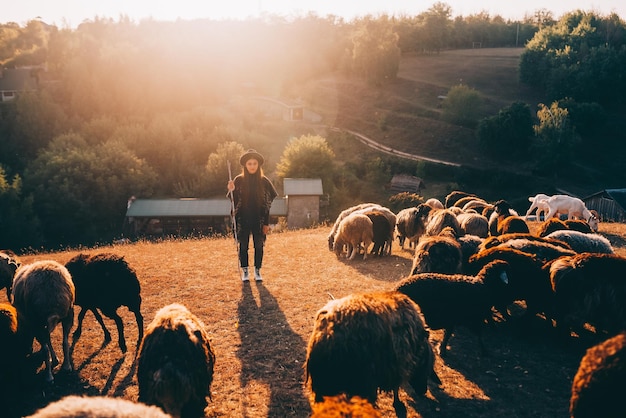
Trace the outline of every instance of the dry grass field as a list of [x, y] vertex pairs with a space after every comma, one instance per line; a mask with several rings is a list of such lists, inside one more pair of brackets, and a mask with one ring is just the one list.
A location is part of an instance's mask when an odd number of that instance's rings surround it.
[[[205, 412], [208, 417], [307, 417], [310, 413], [311, 392], [304, 384], [302, 366], [305, 358], [306, 346], [316, 312], [331, 298], [339, 298], [351, 293], [388, 289], [410, 272], [412, 253], [395, 246], [391, 256], [350, 261], [339, 260], [327, 248], [328, 226], [271, 234], [268, 238], [263, 283], [242, 284], [239, 277], [233, 238], [216, 238], [144, 242], [83, 250], [87, 252], [112, 252], [122, 255], [136, 270], [142, 286], [142, 310], [147, 325], [160, 307], [175, 302], [184, 304], [206, 324], [217, 358], [211, 400]], [[479, 357], [476, 336], [461, 328], [451, 339], [447, 359], [436, 359], [436, 369], [443, 383], [441, 387], [431, 385], [426, 397], [413, 399], [401, 390], [409, 417], [567, 417], [571, 382], [587, 343], [573, 339], [565, 345], [555, 340], [546, 325], [538, 321], [536, 325], [521, 327], [506, 323], [488, 328], [484, 337], [491, 356]], [[113, 320], [105, 319], [114, 341], [103, 346], [103, 333], [91, 313], [86, 316], [82, 336], [73, 349], [74, 373], [55, 371], [56, 382], [53, 387], [43, 387], [40, 373], [30, 386], [4, 404], [2, 416], [23, 416], [67, 394], [102, 395], [137, 401], [136, 366], [134, 360], [137, 332], [134, 316], [124, 308], [119, 308], [124, 320], [129, 350], [124, 356], [117, 345], [117, 334]], [[601, 224], [600, 232], [611, 240], [618, 253], [626, 256], [626, 224]], [[71, 251], [25, 255], [20, 258], [26, 263], [43, 259], [52, 259], [64, 263], [79, 252]], [[395, 417], [391, 394], [382, 393], [377, 404], [384, 417]], [[53, 333], [55, 347], [61, 355], [59, 326]], [[431, 338], [436, 347], [441, 340], [442, 331], [431, 331]]]

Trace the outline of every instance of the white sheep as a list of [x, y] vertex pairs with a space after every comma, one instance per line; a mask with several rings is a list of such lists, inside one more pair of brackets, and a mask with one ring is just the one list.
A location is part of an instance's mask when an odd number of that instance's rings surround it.
[[125, 399], [101, 396], [82, 396], [70, 395], [51, 403], [32, 414], [28, 418], [135, 418], [171, 418], [169, 414], [164, 413], [161, 409], [155, 406], [149, 406], [142, 403], [136, 403]]
[[555, 239], [567, 243], [572, 249], [578, 253], [587, 252], [613, 254], [614, 250], [609, 240], [600, 234], [588, 233], [584, 233], [579, 231], [567, 230], [561, 230], [550, 233], [545, 237], [548, 239]]
[[537, 211], [536, 216], [536, 220], [540, 220], [542, 214], [545, 220], [546, 219], [546, 215], [549, 211], [549, 207], [547, 202], [550, 196], [543, 194], [536, 194], [535, 196], [527, 198], [531, 203], [531, 205], [525, 214], [525, 218], [528, 219], [531, 213], [536, 209]]
[[567, 214], [568, 219], [582, 219], [586, 221], [594, 232], [598, 232], [598, 225], [599, 221], [596, 215], [586, 208], [585, 204], [581, 199], [566, 195], [552, 195], [547, 201], [549, 208], [548, 214], [546, 215], [546, 219], [562, 214]]
[[62, 343], [64, 356], [62, 369], [68, 371], [73, 370], [68, 337], [74, 321], [75, 288], [69, 272], [62, 264], [52, 260], [43, 260], [20, 266], [16, 273], [13, 286], [13, 303], [32, 336], [37, 339], [45, 353], [46, 373], [46, 381], [50, 383], [54, 381], [52, 370], [59, 362], [50, 340], [50, 334], [60, 321], [62, 325], [63, 335]]
[[373, 241], [373, 224], [370, 218], [366, 215], [358, 213], [354, 213], [349, 215], [341, 221], [334, 239], [334, 252], [339, 257], [343, 251], [345, 245], [347, 249], [346, 257], [351, 260], [355, 258], [362, 243], [364, 252], [363, 260], [366, 260], [369, 246]]

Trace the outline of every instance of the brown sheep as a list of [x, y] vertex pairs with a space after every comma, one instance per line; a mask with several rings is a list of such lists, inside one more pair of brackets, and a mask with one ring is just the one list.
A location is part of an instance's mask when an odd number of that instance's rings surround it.
[[419, 396], [427, 392], [427, 381], [429, 377], [440, 383], [433, 369], [434, 357], [427, 330], [418, 306], [406, 296], [398, 292], [375, 292], [354, 294], [329, 302], [317, 312], [314, 327], [308, 343], [305, 365], [305, 382], [310, 382], [316, 403], [323, 401], [324, 397], [344, 394], [349, 398], [357, 395], [375, 405], [379, 391], [394, 391], [394, 404], [397, 412], [404, 406], [399, 398], [398, 391], [401, 386], [408, 383]]
[[349, 215], [341, 221], [335, 236], [334, 243], [334, 252], [339, 258], [346, 246], [347, 252], [346, 256], [349, 260], [353, 260], [356, 256], [362, 244], [364, 251], [363, 259], [366, 260], [369, 247], [373, 240], [373, 223], [367, 215], [358, 213], [354, 213]]
[[355, 396], [349, 399], [344, 394], [333, 396], [325, 396], [322, 402], [312, 404], [312, 414], [309, 418], [381, 418], [382, 414], [369, 402], [361, 397]]
[[498, 221], [497, 228], [497, 235], [500, 235], [510, 233], [530, 233], [529, 227], [526, 221], [522, 217], [516, 216], [508, 216], [503, 219]]
[[626, 416], [626, 405], [623, 398], [624, 392], [624, 382], [626, 382], [626, 333], [620, 333], [588, 349], [581, 361], [572, 385], [572, 394], [570, 400], [570, 417], [575, 418], [616, 418]]
[[429, 211], [428, 216], [425, 221], [425, 234], [423, 235], [432, 236], [438, 235], [445, 227], [451, 227], [457, 237], [462, 236], [463, 232], [456, 215], [450, 209], [434, 209]]
[[159, 406], [166, 412], [174, 417], [186, 418], [203, 417], [207, 404], [206, 397], [211, 397], [210, 388], [213, 378], [215, 356], [203, 323], [184, 306], [179, 304], [172, 304], [161, 308], [147, 328], [140, 350], [137, 366], [137, 379], [139, 390], [138, 401], [146, 404]]
[[453, 230], [448, 226], [441, 235], [433, 236], [422, 236], [417, 245], [414, 256], [411, 270], [411, 274], [430, 272], [434, 272], [451, 274], [460, 273], [462, 262], [462, 255], [461, 246], [455, 238], [445, 232]]
[[64, 266], [54, 260], [43, 260], [20, 266], [16, 273], [13, 288], [13, 303], [23, 321], [29, 335], [37, 339], [40, 344], [45, 355], [46, 370], [46, 381], [50, 383], [54, 381], [52, 370], [59, 362], [50, 340], [50, 335], [59, 322], [62, 326], [63, 336], [62, 343], [64, 356], [62, 369], [68, 371], [73, 370], [69, 341], [69, 334], [73, 325], [74, 315], [75, 288], [69, 272]]
[[444, 202], [444, 206], [445, 208], [449, 208], [455, 205], [455, 204], [459, 199], [470, 196], [476, 198], [478, 197], [476, 195], [461, 191], [451, 191], [446, 197]]

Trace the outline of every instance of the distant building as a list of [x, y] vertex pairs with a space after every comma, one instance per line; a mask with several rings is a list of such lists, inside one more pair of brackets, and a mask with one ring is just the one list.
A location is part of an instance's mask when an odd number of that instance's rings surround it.
[[263, 96], [256, 96], [252, 98], [260, 103], [261, 109], [265, 112], [266, 116], [271, 117], [280, 118], [286, 121], [302, 121], [304, 117], [304, 107], [302, 103], [282, 98], [275, 98]]
[[[128, 200], [123, 233], [128, 237], [147, 236], [174, 236], [230, 234], [232, 230], [231, 203], [228, 198], [201, 199], [195, 198], [169, 199], [138, 199], [133, 196]], [[320, 215], [320, 200], [323, 195], [321, 179], [297, 179], [285, 178], [284, 183], [284, 189], [285, 197], [277, 197], [272, 203], [270, 211], [270, 224], [278, 224], [280, 218], [286, 218], [288, 228], [302, 228], [311, 226], [319, 223]]]
[[421, 195], [422, 189], [426, 188], [425, 184], [421, 178], [410, 175], [404, 174], [397, 174], [392, 177], [390, 185], [390, 192], [394, 194], [405, 192], [418, 194]]
[[0, 102], [9, 102], [15, 100], [20, 93], [26, 92], [37, 91], [39, 86], [38, 73], [41, 69], [39, 68], [28, 68], [6, 69], [0, 68]]
[[324, 195], [321, 179], [313, 179], [285, 178], [283, 183], [285, 195], [287, 199], [287, 227], [290, 229], [302, 228], [309, 227], [318, 223], [320, 219], [320, 198]]
[[626, 188], [620, 189], [606, 189], [591, 195], [582, 199], [588, 209], [597, 211], [601, 221], [605, 221], [622, 222], [626, 221]]

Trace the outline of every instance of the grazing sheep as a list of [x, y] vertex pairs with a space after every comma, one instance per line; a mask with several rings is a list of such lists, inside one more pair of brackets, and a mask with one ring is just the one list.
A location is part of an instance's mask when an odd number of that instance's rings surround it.
[[474, 274], [488, 264], [496, 260], [506, 261], [510, 265], [508, 287], [510, 300], [496, 307], [498, 311], [506, 317], [508, 317], [507, 305], [517, 300], [523, 300], [527, 303], [525, 317], [531, 317], [538, 313], [544, 313], [548, 316], [552, 316], [553, 296], [547, 271], [543, 270], [543, 262], [531, 254], [512, 248], [499, 246], [481, 251], [470, 257], [468, 274]]
[[509, 265], [502, 261], [494, 261], [480, 270], [476, 276], [458, 274], [424, 273], [412, 275], [402, 280], [395, 286], [395, 290], [407, 295], [420, 307], [429, 328], [434, 329], [444, 329], [444, 336], [440, 348], [440, 355], [445, 357], [448, 342], [456, 326], [466, 326], [478, 335], [481, 353], [487, 353], [481, 337], [483, 325], [491, 316], [491, 308], [508, 301], [507, 290]]
[[[566, 225], [568, 230], [576, 231], [584, 233], [594, 233], [591, 227], [587, 221], [580, 219], [569, 219], [564, 221]], [[598, 217], [597, 212], [591, 210], [592, 213], [596, 213], [594, 216]]]
[[100, 396], [85, 397], [73, 395], [69, 395], [57, 401], [51, 403], [26, 418], [171, 418], [170, 415], [166, 414], [156, 406], [150, 406], [140, 403], [136, 403], [126, 399]]
[[82, 323], [87, 312], [91, 310], [105, 334], [105, 342], [111, 341], [111, 335], [105, 325], [99, 310], [106, 316], [114, 320], [118, 331], [118, 343], [123, 354], [128, 350], [125, 341], [123, 320], [117, 313], [117, 309], [121, 306], [127, 306], [129, 310], [135, 314], [138, 330], [137, 349], [143, 336], [143, 317], [140, 311], [141, 303], [140, 284], [134, 269], [120, 256], [110, 253], [100, 253], [95, 255], [78, 254], [67, 262], [65, 266], [72, 276], [76, 291], [76, 305], [82, 306], [78, 316], [78, 326], [72, 337], [75, 344], [82, 332]]
[[476, 198], [472, 200], [471, 200], [464, 204], [462, 208], [464, 212], [466, 212], [472, 210], [476, 212], [477, 213], [482, 213], [485, 208], [493, 205], [480, 198]]
[[[463, 234], [462, 230], [456, 215], [450, 209], [433, 209], [428, 212], [428, 215], [425, 221], [425, 231], [424, 235], [431, 236], [439, 235], [442, 230], [447, 227], [451, 227], [457, 237]], [[418, 205], [418, 211], [421, 209]]]
[[14, 306], [8, 303], [0, 303], [0, 392], [4, 395], [10, 396], [18, 393], [27, 382], [28, 378], [35, 376], [37, 369], [43, 361], [43, 357], [34, 354], [30, 354], [32, 350], [32, 338], [27, 337], [22, 329], [21, 322], [17, 311]]
[[547, 201], [550, 210], [546, 216], [550, 218], [559, 214], [567, 214], [568, 219], [584, 219], [589, 225], [594, 232], [598, 232], [598, 227], [599, 221], [597, 215], [587, 209], [584, 203], [581, 199], [566, 195], [552, 195]]
[[477, 196], [473, 194], [468, 193], [461, 191], [451, 191], [446, 197], [444, 203], [445, 208], [449, 208], [455, 205], [456, 202], [461, 198], [470, 196], [476, 198], [477, 198]]
[[[417, 245], [416, 248], [411, 270], [411, 274], [434, 272], [450, 274], [460, 273], [462, 260], [462, 255], [461, 246], [451, 233], [446, 234], [445, 230], [441, 235], [433, 236], [422, 236]], [[447, 230], [452, 231], [448, 226]]]
[[6, 288], [7, 301], [11, 301], [11, 293], [13, 281], [14, 276], [16, 271], [19, 267], [21, 263], [17, 257], [12, 251], [4, 250], [0, 252], [0, 289]]
[[549, 218], [543, 221], [539, 226], [535, 234], [540, 237], [544, 237], [555, 231], [560, 230], [567, 230], [569, 229], [565, 222], [557, 218]]
[[441, 201], [435, 198], [429, 198], [423, 203], [429, 206], [433, 209], [444, 209], [444, 206]]
[[517, 238], [508, 240], [493, 248], [513, 248], [533, 256], [543, 263], [546, 263], [562, 256], [567, 256], [576, 254], [575, 251], [565, 247], [560, 243], [553, 240], [552, 242], [546, 242], [535, 240], [531, 240], [524, 238]]
[[480, 245], [483, 243], [484, 239], [474, 235], [469, 234], [465, 234], [457, 239], [461, 247], [461, 252], [462, 256], [461, 261], [461, 273], [467, 274], [465, 273], [469, 270], [469, 260], [472, 255], [476, 254], [479, 250]]
[[605, 333], [613, 335], [626, 329], [626, 278], [624, 274], [626, 270], [626, 258], [613, 254], [583, 253], [567, 257], [562, 257], [554, 261], [550, 266], [549, 271], [552, 288], [554, 292], [557, 317], [557, 327], [567, 335], [569, 329], [580, 330], [586, 322], [593, 325], [598, 334]]
[[488, 219], [481, 214], [477, 213], [468, 213], [466, 212], [461, 214], [457, 215], [457, 220], [458, 220], [463, 234], [475, 235], [479, 237], [484, 238], [488, 237], [489, 233], [489, 228]]
[[397, 292], [379, 292], [354, 294], [329, 302], [317, 312], [314, 327], [308, 342], [305, 364], [305, 382], [310, 382], [316, 402], [322, 402], [324, 397], [344, 394], [349, 398], [357, 396], [368, 400], [372, 405], [376, 404], [378, 391], [393, 391], [396, 411], [403, 406], [398, 395], [399, 387], [408, 383], [419, 396], [427, 392], [427, 381], [429, 377], [440, 383], [433, 368], [434, 356], [428, 337], [429, 333], [425, 326], [418, 306], [406, 296]]
[[493, 211], [489, 217], [489, 227], [490, 235], [498, 235], [498, 224], [506, 218], [510, 216], [518, 216], [518, 214], [511, 206], [507, 201], [503, 200], [499, 200], [494, 204]]
[[411, 207], [401, 210], [397, 215], [396, 230], [401, 248], [404, 249], [405, 240], [408, 238], [413, 245], [425, 231], [423, 222], [420, 218], [420, 212], [417, 207]]
[[334, 243], [335, 235], [338, 229], [339, 225], [343, 219], [354, 212], [359, 211], [363, 209], [374, 208], [380, 207], [380, 205], [373, 203], [361, 203], [363, 204], [356, 205], [342, 211], [337, 218], [328, 236], [328, 240], [329, 250], [333, 251], [334, 247]]
[[557, 241], [543, 237], [538, 237], [529, 233], [511, 233], [509, 234], [504, 234], [497, 236], [491, 236], [485, 239], [479, 248], [479, 252], [480, 251], [491, 248], [502, 244], [510, 240], [515, 240], [522, 239], [530, 241], [534, 241], [553, 244], [561, 247], [568, 250], [573, 250], [567, 243], [561, 241]]
[[354, 396], [349, 399], [344, 394], [333, 396], [325, 396], [322, 402], [312, 404], [312, 414], [310, 418], [382, 418], [381, 413], [368, 401], [358, 396]]
[[503, 219], [498, 221], [497, 226], [497, 235], [500, 235], [510, 233], [530, 233], [529, 227], [525, 220], [521, 217], [517, 216], [508, 216]]
[[68, 338], [74, 319], [75, 288], [69, 271], [61, 264], [52, 260], [43, 260], [20, 266], [16, 273], [13, 286], [13, 303], [22, 319], [29, 335], [37, 339], [40, 344], [45, 355], [46, 370], [46, 381], [50, 383], [54, 381], [52, 370], [59, 362], [50, 340], [50, 335], [59, 322], [62, 324], [63, 337], [62, 342], [64, 356], [62, 369], [68, 371], [73, 370]]
[[626, 382], [626, 333], [620, 333], [588, 349], [581, 361], [576, 374], [573, 380], [569, 411], [572, 418], [594, 418], [598, 417], [615, 418], [626, 416], [626, 405], [623, 398], [624, 394], [624, 382]]
[[145, 337], [142, 342], [137, 365], [137, 379], [139, 390], [138, 400], [149, 405], [156, 405], [174, 417], [203, 417], [207, 404], [206, 397], [211, 397], [210, 388], [213, 378], [215, 355], [211, 347], [209, 338], [203, 323], [184, 306], [180, 304], [170, 304], [160, 309], [147, 328]]
[[538, 194], [527, 199], [532, 203], [525, 215], [526, 220], [535, 209], [537, 210], [536, 216], [536, 220], [540, 220], [542, 214], [545, 220], [546, 219], [545, 215], [548, 213], [549, 209], [547, 202], [550, 196], [543, 194]]
[[561, 241], [567, 243], [576, 253], [590, 252], [612, 254], [614, 250], [609, 240], [600, 234], [590, 233], [585, 233], [573, 230], [560, 230], [547, 235], [546, 238]]
[[373, 223], [367, 215], [356, 213], [349, 215], [341, 221], [334, 240], [334, 251], [338, 258], [343, 251], [345, 245], [347, 252], [346, 256], [349, 260], [353, 260], [359, 251], [361, 244], [363, 244], [364, 254], [363, 259], [366, 260], [369, 246], [373, 241]]
[[370, 254], [381, 256], [385, 254], [385, 249], [388, 242], [393, 239], [393, 230], [386, 216], [380, 210], [374, 210], [365, 214], [372, 221], [373, 235], [373, 242], [374, 244]]

